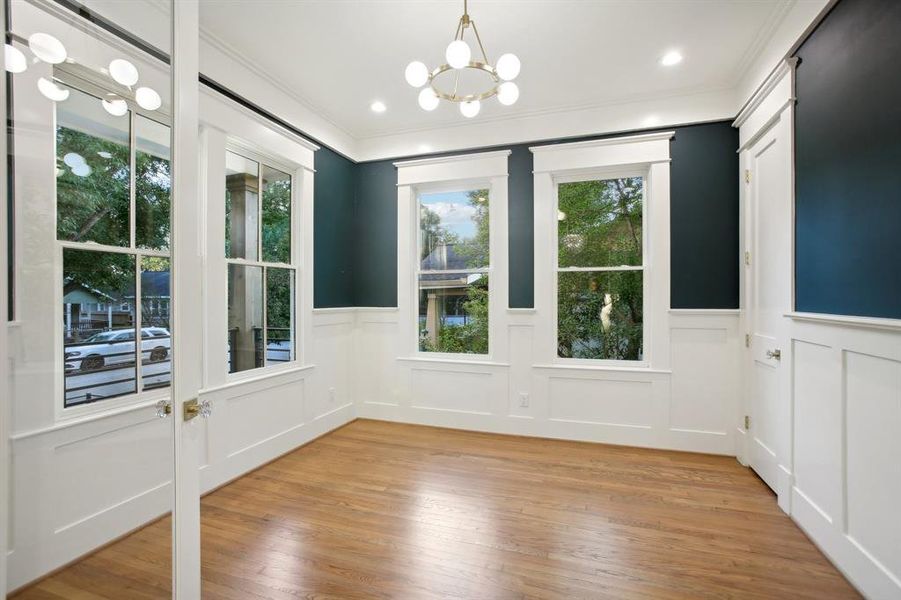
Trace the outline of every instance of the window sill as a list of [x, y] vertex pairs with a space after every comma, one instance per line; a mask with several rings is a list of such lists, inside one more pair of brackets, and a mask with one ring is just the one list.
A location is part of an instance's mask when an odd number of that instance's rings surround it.
[[429, 357], [423, 356], [408, 356], [406, 357], [397, 357], [397, 361], [408, 362], [420, 362], [425, 363], [450, 364], [472, 366], [497, 367], [507, 368], [511, 364], [493, 361], [486, 359], [482, 360], [476, 359], [469, 359], [446, 356]]
[[552, 364], [533, 364], [532, 368], [543, 370], [569, 370], [593, 372], [611, 372], [634, 373], [662, 375], [671, 375], [673, 371], [664, 369], [654, 369], [649, 366], [629, 366], [578, 364], [570, 364], [554, 363]]
[[199, 395], [210, 395], [245, 386], [257, 384], [260, 389], [264, 389], [293, 382], [308, 371], [314, 370], [316, 364], [309, 364], [303, 365], [295, 364], [255, 369], [231, 375], [224, 384], [208, 388], [204, 388], [199, 391]]
[[11, 441], [17, 441], [58, 431], [72, 427], [89, 423], [144, 409], [151, 409], [155, 411], [156, 404], [161, 400], [169, 401], [170, 397], [167, 388], [166, 393], [154, 394], [152, 398], [143, 397], [139, 400], [133, 400], [129, 403], [114, 407], [106, 407], [90, 412], [61, 418], [53, 425], [9, 435]]
[[795, 321], [800, 321], [817, 323], [829, 325], [838, 325], [858, 328], [877, 329], [893, 331], [901, 331], [901, 319], [850, 316], [819, 313], [797, 312], [790, 312], [783, 315]]

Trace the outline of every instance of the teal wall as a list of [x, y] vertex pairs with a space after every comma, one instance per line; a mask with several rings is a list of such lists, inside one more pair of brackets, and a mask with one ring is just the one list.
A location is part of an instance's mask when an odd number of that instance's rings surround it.
[[843, 0], [837, 4], [798, 50], [799, 63], [796, 74], [797, 100], [795, 122], [796, 168], [795, 225], [796, 229], [795, 298], [798, 311], [901, 319], [901, 69], [901, 0]]
[[355, 258], [354, 219], [354, 196], [357, 173], [357, 164], [327, 148], [323, 147], [315, 153], [314, 199], [314, 307], [320, 308], [353, 306], [355, 302], [354, 271]]
[[[738, 134], [728, 121], [714, 123], [678, 127], [671, 148], [671, 233], [672, 237], [671, 302], [674, 308], [738, 309], [739, 251]], [[355, 251], [354, 270], [354, 303], [358, 306], [397, 306], [397, 219], [396, 170], [390, 160], [357, 164], [356, 190], [354, 206]], [[534, 247], [532, 154], [528, 149], [530, 143], [481, 150], [510, 149], [508, 191], [510, 293], [510, 307], [532, 307], [534, 302]], [[542, 144], [576, 141], [568, 138]]]

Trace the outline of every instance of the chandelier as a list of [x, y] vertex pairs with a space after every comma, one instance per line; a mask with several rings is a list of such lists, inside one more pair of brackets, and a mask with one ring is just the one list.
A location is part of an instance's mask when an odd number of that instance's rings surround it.
[[[508, 53], [499, 57], [496, 64], [492, 65], [487, 56], [474, 20], [468, 14], [468, 1], [464, 0], [464, 11], [458, 22], [454, 38], [446, 48], [445, 56], [446, 62], [430, 71], [422, 61], [413, 61], [406, 67], [405, 74], [406, 81], [415, 88], [422, 88], [419, 94], [418, 101], [421, 108], [429, 112], [438, 107], [441, 99], [459, 104], [461, 113], [468, 118], [475, 117], [480, 111], [481, 101], [496, 96], [502, 105], [513, 105], [519, 97], [519, 87], [512, 81], [519, 75], [521, 64], [516, 55]], [[490, 77], [487, 90], [464, 94], [460, 90], [460, 76], [465, 68], [485, 73]], [[470, 28], [481, 53], [481, 59], [473, 57], [472, 50], [463, 37]], [[451, 77], [442, 75], [449, 72], [453, 75], [453, 87], [446, 87], [437, 81], [447, 82]]]

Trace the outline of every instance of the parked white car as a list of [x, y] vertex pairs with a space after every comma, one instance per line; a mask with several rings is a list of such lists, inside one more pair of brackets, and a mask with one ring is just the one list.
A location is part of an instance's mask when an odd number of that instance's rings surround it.
[[[65, 347], [65, 368], [68, 373], [77, 370], [84, 372], [96, 371], [111, 365], [135, 363], [135, 332], [133, 328], [100, 332], [83, 341]], [[141, 342], [142, 361], [159, 362], [168, 358], [171, 346], [171, 335], [167, 329], [158, 327], [146, 327], [141, 330], [142, 344]]]

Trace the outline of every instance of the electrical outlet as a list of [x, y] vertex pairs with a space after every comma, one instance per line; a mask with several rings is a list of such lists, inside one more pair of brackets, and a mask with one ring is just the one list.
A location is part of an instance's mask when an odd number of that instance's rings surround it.
[[530, 400], [529, 393], [525, 392], [520, 392], [520, 407], [526, 408], [529, 407]]
[[336, 388], [334, 387], [330, 387], [329, 390], [329, 402], [334, 403], [336, 399]]

